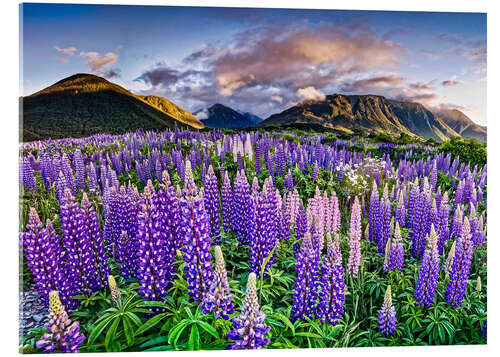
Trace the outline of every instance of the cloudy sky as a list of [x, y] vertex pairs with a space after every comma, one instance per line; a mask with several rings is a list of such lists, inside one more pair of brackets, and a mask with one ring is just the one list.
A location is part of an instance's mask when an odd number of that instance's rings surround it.
[[107, 78], [138, 94], [154, 94], [164, 96], [190, 111], [196, 111], [218, 102], [238, 110], [251, 112], [264, 118], [307, 99], [320, 99], [329, 94], [378, 94], [395, 99], [417, 101], [431, 108], [458, 108], [478, 123], [486, 125], [486, 14], [459, 13], [259, 9], [135, 6], [26, 4], [21, 7], [22, 30], [22, 65], [21, 95], [29, 95], [75, 73], [93, 73]]

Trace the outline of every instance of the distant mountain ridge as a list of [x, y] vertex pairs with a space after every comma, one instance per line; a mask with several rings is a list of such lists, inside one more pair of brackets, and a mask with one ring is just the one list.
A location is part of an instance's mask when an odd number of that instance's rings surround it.
[[455, 131], [463, 137], [474, 138], [485, 143], [487, 139], [487, 130], [486, 126], [482, 126], [474, 122], [462, 112], [456, 109], [451, 109], [447, 110], [440, 110], [435, 113], [440, 119]]
[[258, 125], [263, 126], [273, 124], [277, 125], [306, 124], [318, 125], [327, 128], [351, 132], [356, 128], [370, 132], [388, 132], [392, 134], [406, 133], [410, 135], [416, 135], [425, 138], [433, 138], [440, 141], [459, 134], [421, 104], [413, 102], [407, 102], [388, 99], [382, 96], [374, 95], [353, 95], [333, 94], [320, 101], [305, 101], [280, 113], [272, 115]]
[[229, 107], [223, 105], [218, 102], [211, 107], [194, 113], [198, 118], [205, 118], [201, 120], [204, 125], [208, 127], [216, 128], [237, 129], [247, 127], [255, 126], [254, 120], [244, 115]]
[[138, 96], [122, 87], [96, 75], [79, 73], [64, 79], [38, 92], [20, 99], [22, 132], [22, 141], [28, 141], [52, 138], [82, 137], [100, 133], [118, 134], [138, 130], [163, 130], [174, 127], [176, 122], [179, 127], [194, 128], [204, 128], [203, 124], [190, 113], [164, 98], [153, 96]]
[[241, 114], [251, 121], [255, 126], [264, 120], [258, 116], [253, 114], [249, 112], [243, 112]]

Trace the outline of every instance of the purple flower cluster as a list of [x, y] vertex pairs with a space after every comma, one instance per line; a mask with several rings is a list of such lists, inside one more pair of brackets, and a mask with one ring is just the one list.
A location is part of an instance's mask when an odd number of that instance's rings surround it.
[[308, 231], [304, 237], [299, 251], [297, 254], [297, 261], [296, 270], [297, 276], [295, 282], [295, 287], [293, 295], [293, 305], [291, 313], [293, 319], [298, 319], [313, 318], [316, 311], [316, 305], [318, 297], [319, 279], [319, 264], [320, 256], [318, 251], [313, 244], [311, 235]]
[[211, 245], [211, 241], [209, 223], [209, 219], [204, 206], [203, 191], [197, 194], [195, 189], [190, 162], [186, 162], [186, 187], [184, 196], [180, 201], [181, 212], [180, 227], [181, 227], [180, 234], [183, 244], [182, 250], [184, 259], [187, 265], [184, 268], [188, 283], [189, 295], [192, 296], [194, 301], [201, 301], [204, 295], [208, 289], [213, 278], [210, 249]]
[[80, 331], [80, 327], [77, 321], [71, 322], [65, 309], [59, 298], [58, 291], [51, 291], [49, 295], [49, 321], [46, 327], [47, 331], [35, 344], [37, 348], [41, 349], [46, 353], [58, 352], [67, 353], [75, 353], [79, 352], [79, 345], [85, 340], [85, 336]]
[[215, 246], [215, 260], [216, 260], [213, 280], [211, 281], [210, 286], [203, 298], [201, 306], [202, 312], [206, 314], [213, 312], [216, 319], [220, 317], [226, 320], [228, 319], [230, 315], [234, 313], [234, 308], [232, 302], [233, 296], [230, 292], [224, 258], [220, 246]]
[[384, 270], [387, 271], [398, 270], [402, 270], [404, 263], [404, 247], [402, 241], [401, 232], [400, 227], [397, 221], [394, 232], [394, 239], [389, 239], [388, 244], [388, 250], [386, 253], [386, 260], [384, 264]]
[[140, 282], [139, 289], [139, 294], [144, 298], [148, 300], [160, 300], [167, 295], [167, 289], [170, 283], [172, 276], [171, 270], [175, 256], [171, 249], [170, 243], [168, 239], [165, 215], [162, 209], [159, 205], [160, 198], [155, 191], [150, 180], [144, 190], [144, 196], [138, 216], [138, 229], [137, 236], [138, 248], [137, 255], [138, 259], [137, 270], [137, 276]]
[[440, 258], [438, 250], [438, 237], [432, 224], [430, 235], [428, 235], [428, 246], [424, 253], [415, 293], [415, 299], [418, 305], [423, 307], [425, 306], [430, 307], [433, 303], [439, 275], [439, 264]]
[[392, 335], [396, 329], [396, 324], [397, 322], [395, 309], [392, 303], [391, 288], [388, 284], [384, 298], [384, 302], [378, 314], [378, 328], [383, 334], [388, 335]]
[[213, 167], [210, 165], [208, 169], [208, 173], [205, 177], [204, 184], [204, 201], [205, 209], [209, 218], [209, 222], [210, 236], [213, 237], [215, 244], [220, 244], [220, 216], [219, 195], [217, 183], [217, 179], [214, 172]]
[[227, 337], [235, 341], [235, 343], [227, 348], [235, 350], [242, 349], [261, 349], [270, 342], [264, 335], [269, 331], [270, 327], [265, 324], [265, 319], [266, 315], [260, 310], [257, 293], [256, 284], [256, 277], [255, 273], [250, 273], [248, 279], [244, 302], [240, 315], [232, 319], [233, 326], [233, 330], [228, 332]]
[[345, 299], [344, 293], [345, 285], [344, 276], [345, 272], [342, 263], [338, 239], [334, 242], [332, 241], [329, 232], [327, 235], [327, 253], [323, 260], [323, 264], [321, 267], [321, 275], [320, 285], [321, 289], [319, 297], [319, 303], [317, 309], [317, 316], [322, 319], [323, 322], [328, 321], [331, 325], [336, 325], [344, 312], [343, 306]]
[[461, 306], [465, 295], [469, 276], [469, 272], [473, 254], [474, 246], [470, 229], [469, 219], [465, 216], [462, 231], [457, 241], [453, 261], [449, 275], [449, 280], [446, 292], [446, 299], [454, 309]]
[[61, 291], [64, 303], [68, 303], [70, 298], [70, 287], [64, 273], [64, 267], [61, 252], [61, 246], [60, 237], [54, 232], [50, 221], [47, 221], [46, 229], [42, 228], [42, 224], [35, 209], [31, 207], [29, 215], [29, 221], [26, 227], [27, 231], [21, 233], [21, 241], [24, 246], [24, 253], [30, 270], [33, 275], [36, 287], [42, 299], [48, 307], [49, 303], [49, 295], [50, 291], [55, 290]]

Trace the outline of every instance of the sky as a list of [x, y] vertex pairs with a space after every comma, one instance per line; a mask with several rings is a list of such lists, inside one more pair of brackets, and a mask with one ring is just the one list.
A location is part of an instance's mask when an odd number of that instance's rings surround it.
[[431, 110], [458, 109], [478, 123], [486, 126], [486, 13], [396, 12], [372, 11], [271, 9], [150, 6], [38, 4], [28, 4], [20, 6], [22, 71], [20, 82], [20, 95], [29, 95], [75, 73], [92, 73], [106, 78], [139, 95], [153, 94], [163, 96], [189, 111], [196, 112], [218, 103], [265, 118], [306, 100], [320, 100], [332, 93], [382, 95], [392, 99], [420, 102]]

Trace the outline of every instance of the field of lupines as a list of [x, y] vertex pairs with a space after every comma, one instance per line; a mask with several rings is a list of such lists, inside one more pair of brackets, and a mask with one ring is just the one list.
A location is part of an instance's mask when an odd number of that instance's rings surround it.
[[98, 135], [87, 138], [25, 143], [20, 145], [20, 241], [23, 288], [34, 285], [47, 309], [49, 325], [24, 332], [20, 339], [22, 352], [74, 352], [186, 350], [468, 344], [486, 343], [487, 270], [486, 265], [486, 167], [477, 167], [423, 145], [372, 144], [357, 136], [351, 140], [326, 140], [324, 136], [290, 132], [196, 132], [175, 130], [162, 132], [137, 132], [117, 136]]

